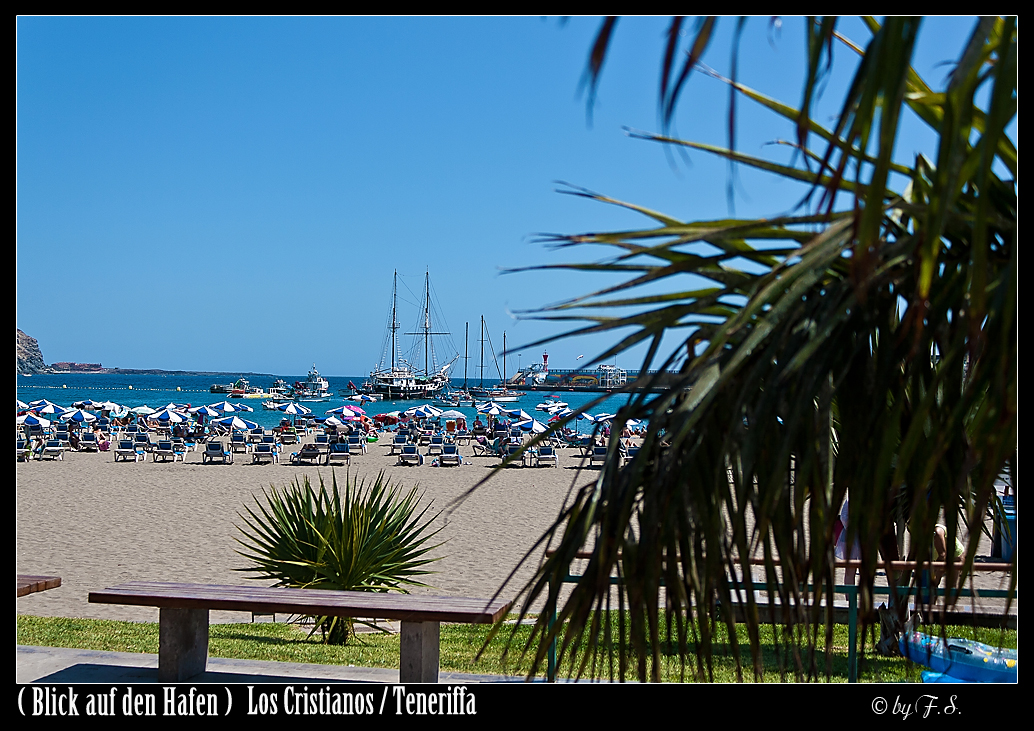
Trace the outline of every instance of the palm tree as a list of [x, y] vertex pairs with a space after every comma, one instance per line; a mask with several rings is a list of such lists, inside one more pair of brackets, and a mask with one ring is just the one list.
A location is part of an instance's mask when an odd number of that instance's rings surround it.
[[[598, 479], [579, 490], [537, 547], [552, 549], [523, 590], [522, 606], [546, 602], [527, 646], [538, 668], [555, 638], [569, 669], [580, 674], [612, 646], [618, 657], [617, 675], [657, 680], [666, 644], [701, 678], [710, 677], [714, 622], [726, 622], [738, 668], [741, 663], [731, 616], [712, 609], [742, 596], [755, 677], [760, 673], [759, 615], [752, 590], [768, 586], [783, 604], [790, 671], [800, 677], [817, 677], [817, 648], [831, 641], [831, 600], [835, 517], [850, 494], [848, 538], [861, 544], [862, 606], [871, 606], [877, 558], [897, 559], [908, 529], [919, 560], [928, 559], [935, 522], [944, 513], [952, 545], [960, 518], [975, 531], [995, 504], [994, 480], [1016, 459], [1016, 149], [1006, 130], [1016, 111], [1016, 18], [979, 18], [944, 91], [932, 90], [909, 65], [921, 18], [864, 19], [872, 35], [864, 49], [839, 36], [833, 18], [808, 19], [808, 66], [801, 105], [796, 109], [728, 79], [731, 89], [796, 125], [797, 166], [659, 134], [641, 138], [700, 150], [804, 184], [806, 212], [769, 219], [686, 221], [584, 191], [576, 193], [638, 211], [652, 221], [641, 230], [563, 236], [559, 244], [612, 246], [613, 260], [552, 267], [622, 273], [622, 283], [538, 312], [538, 318], [581, 321], [568, 335], [633, 330], [600, 356], [601, 361], [642, 342], [649, 346], [642, 368], [678, 371], [660, 398], [633, 389], [616, 422], [646, 418], [650, 426], [639, 455], [620, 468], [615, 443]], [[855, 50], [861, 59], [838, 119], [830, 129], [811, 119], [812, 96], [834, 42]], [[682, 19], [673, 20], [662, 71], [661, 104], [665, 133], [685, 81], [710, 44], [717, 20], [699, 21], [683, 65], [676, 64]], [[937, 133], [937, 155], [904, 165], [891, 156], [905, 107]], [[606, 20], [591, 52], [589, 75], [594, 86], [616, 21]], [[579, 550], [591, 556], [570, 597], [561, 602], [558, 588]], [[660, 362], [662, 336], [688, 331], [678, 351]], [[614, 571], [624, 583], [617, 617], [610, 612]], [[948, 574], [955, 586], [969, 573], [977, 545], [971, 541], [960, 576]], [[667, 294], [637, 295], [636, 286], [668, 283]], [[707, 279], [705, 287], [685, 288], [687, 273]], [[750, 561], [762, 558], [762, 578]]]

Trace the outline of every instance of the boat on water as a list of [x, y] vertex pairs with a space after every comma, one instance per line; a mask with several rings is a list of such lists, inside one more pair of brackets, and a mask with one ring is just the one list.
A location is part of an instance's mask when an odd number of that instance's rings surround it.
[[434, 344], [436, 336], [448, 336], [448, 332], [438, 330], [433, 321], [429, 273], [425, 274], [422, 320], [419, 331], [406, 334], [420, 336], [423, 345], [424, 367], [422, 372], [412, 365], [399, 351], [398, 331], [400, 327], [398, 319], [398, 277], [397, 270], [394, 274], [389, 326], [381, 361], [371, 372], [368, 381], [360, 388], [360, 392], [381, 397], [386, 400], [433, 399], [440, 395], [449, 385], [449, 370], [458, 358], [458, 353], [442, 366], [437, 365]]
[[601, 364], [594, 370], [583, 369], [563, 370], [549, 368], [548, 353], [544, 352], [541, 363], [535, 363], [519, 371], [507, 381], [509, 386], [531, 390], [584, 391], [605, 392], [624, 388], [628, 382], [628, 373], [614, 364]]
[[309, 402], [318, 402], [329, 401], [331, 396], [327, 379], [320, 375], [314, 363], [313, 366], [308, 373], [306, 381], [295, 381], [293, 388], [293, 398], [296, 401]]
[[[508, 403], [517, 402], [523, 393], [512, 391], [507, 388], [505, 360], [506, 354], [505, 331], [503, 335], [503, 366], [501, 371], [488, 333], [485, 326], [484, 317], [481, 316], [481, 350], [480, 367], [481, 381], [479, 385], [469, 387], [468, 391], [472, 399], [483, 401], [493, 401], [499, 403]], [[498, 374], [501, 385], [486, 387], [484, 383], [484, 368], [485, 342], [489, 343], [490, 352]]]

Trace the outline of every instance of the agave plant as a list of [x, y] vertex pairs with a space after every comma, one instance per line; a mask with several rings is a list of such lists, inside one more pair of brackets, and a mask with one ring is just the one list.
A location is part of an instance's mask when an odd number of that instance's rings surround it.
[[[237, 541], [243, 548], [237, 552], [252, 564], [236, 570], [253, 574], [252, 578], [274, 581], [274, 586], [331, 590], [407, 592], [410, 587], [427, 586], [417, 578], [430, 574], [427, 565], [439, 559], [427, 555], [441, 544], [429, 543], [441, 528], [431, 530], [438, 513], [430, 514], [431, 505], [419, 506], [421, 497], [415, 488], [403, 495], [401, 483], [392, 483], [381, 472], [369, 487], [357, 477], [347, 475], [341, 492], [334, 474], [329, 490], [320, 476], [319, 489], [313, 489], [307, 476], [279, 489], [274, 486], [240, 516], [243, 521]], [[354, 630], [351, 619], [321, 617], [315, 622], [328, 643], [344, 644]]]
[[[1016, 112], [1016, 19], [978, 19], [943, 92], [933, 91], [909, 65], [921, 19], [891, 17], [883, 25], [865, 18], [872, 36], [864, 49], [838, 36], [834, 19], [808, 19], [809, 62], [801, 106], [785, 105], [729, 79], [730, 89], [780, 116], [798, 130], [796, 166], [663, 135], [639, 135], [664, 144], [692, 147], [802, 183], [813, 204], [806, 213], [769, 219], [686, 221], [581, 190], [575, 193], [636, 210], [653, 220], [648, 229], [559, 237], [559, 246], [603, 245], [616, 253], [608, 262], [554, 266], [633, 275], [621, 284], [540, 311], [535, 317], [586, 322], [567, 335], [633, 330], [596, 359], [602, 361], [641, 342], [649, 345], [638, 386], [667, 386], [660, 398], [631, 388], [612, 434], [628, 419], [648, 419], [649, 431], [637, 456], [621, 469], [615, 454], [593, 482], [579, 491], [540, 542], [551, 549], [523, 589], [522, 605], [547, 604], [526, 646], [539, 667], [553, 641], [575, 675], [598, 662], [605, 647], [617, 648], [617, 675], [657, 680], [666, 645], [674, 648], [685, 671], [709, 679], [714, 621], [727, 622], [738, 668], [742, 657], [729, 613], [718, 619], [714, 603], [744, 603], [755, 677], [762, 673], [755, 589], [768, 588], [784, 607], [785, 670], [799, 677], [816, 677], [818, 648], [831, 642], [834, 524], [841, 502], [850, 495], [849, 541], [857, 538], [862, 548], [862, 606], [871, 606], [877, 559], [897, 559], [908, 527], [918, 560], [928, 559], [935, 520], [944, 511], [953, 543], [959, 518], [976, 530], [996, 501], [994, 479], [1016, 459], [1016, 147], [1005, 131]], [[838, 120], [828, 129], [810, 117], [811, 99], [826, 52], [841, 41], [861, 59]], [[673, 22], [662, 78], [662, 107], [667, 122], [683, 83], [706, 48], [717, 20], [701, 21], [681, 73], [673, 73], [680, 19]], [[937, 155], [903, 164], [891, 154], [905, 107], [936, 132]], [[558, 590], [576, 555], [587, 549], [590, 557], [567, 600]], [[615, 23], [606, 21], [590, 59], [590, 76], [597, 76]], [[663, 336], [688, 331], [681, 348], [659, 363]], [[610, 611], [615, 571], [623, 583], [617, 621]], [[668, 294], [637, 295], [630, 289], [668, 282]], [[972, 541], [960, 576], [948, 574], [950, 586], [965, 578], [975, 557]], [[690, 273], [708, 281], [707, 286], [685, 286]], [[671, 375], [645, 376], [657, 366]], [[762, 558], [761, 577], [751, 562]], [[890, 582], [908, 582], [888, 571]]]

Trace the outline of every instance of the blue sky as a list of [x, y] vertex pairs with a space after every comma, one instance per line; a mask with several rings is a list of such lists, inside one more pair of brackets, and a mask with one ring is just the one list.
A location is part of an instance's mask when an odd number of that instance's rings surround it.
[[[559, 331], [556, 326], [513, 316], [609, 284], [601, 275], [554, 272], [502, 273], [504, 269], [600, 258], [605, 252], [588, 248], [554, 252], [538, 236], [641, 227], [648, 222], [630, 212], [556, 192], [560, 180], [689, 220], [728, 216], [726, 164], [701, 154], [674, 158], [657, 145], [628, 138], [622, 127], [658, 131], [657, 94], [665, 18], [622, 19], [606, 64], [590, 126], [580, 85], [599, 18], [152, 18], [19, 18], [17, 29], [17, 326], [39, 340], [46, 361], [101, 362], [108, 367], [304, 373], [312, 363], [330, 375], [362, 375], [380, 360], [394, 269], [418, 296], [427, 270], [455, 345], [462, 354], [465, 323], [470, 322], [472, 354], [483, 315], [499, 351], [504, 329], [511, 348]], [[793, 105], [799, 103], [803, 58], [803, 19], [785, 18], [777, 34], [766, 17], [748, 22], [739, 48], [742, 82]], [[674, 128], [685, 139], [725, 145], [728, 92], [720, 82], [695, 74], [683, 96]], [[943, 88], [947, 67], [974, 26], [970, 18], [932, 18], [922, 32], [915, 66], [935, 89]], [[800, 189], [742, 168], [736, 175], [736, 215], [783, 214], [798, 200]], [[746, 152], [786, 161], [790, 155], [765, 144], [793, 134], [790, 125], [740, 101], [736, 146]], [[816, 117], [826, 122], [836, 113], [857, 58], [841, 47]], [[560, 341], [547, 346], [554, 367], [574, 367], [577, 355], [597, 355], [613, 338]], [[728, 75], [733, 20], [727, 19], [705, 61]], [[921, 151], [933, 157], [933, 135], [917, 126], [896, 147], [903, 161]], [[869, 38], [859, 22], [844, 21], [841, 31], [862, 44]], [[519, 349], [522, 365], [538, 359], [543, 348]], [[621, 367], [637, 367], [640, 351], [618, 357]], [[417, 320], [415, 309], [400, 318], [407, 332]]]

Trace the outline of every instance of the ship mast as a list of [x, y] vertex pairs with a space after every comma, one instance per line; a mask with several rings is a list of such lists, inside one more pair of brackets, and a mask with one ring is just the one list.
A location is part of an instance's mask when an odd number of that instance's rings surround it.
[[484, 363], [484, 318], [482, 314], [481, 319], [481, 337], [480, 372], [480, 380], [479, 389], [484, 387], [483, 379]]
[[465, 325], [465, 342], [464, 365], [464, 384], [463, 388], [465, 392], [468, 388], [467, 381], [467, 369], [468, 353], [469, 331], [469, 321]]
[[397, 292], [397, 271], [395, 269], [393, 279], [392, 314], [392, 319], [391, 330], [392, 334], [391, 361], [391, 372], [394, 373], [395, 369], [396, 334], [398, 328], [398, 324], [396, 318]]

